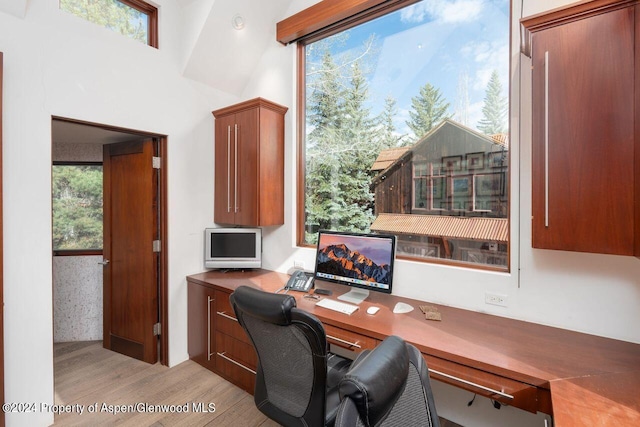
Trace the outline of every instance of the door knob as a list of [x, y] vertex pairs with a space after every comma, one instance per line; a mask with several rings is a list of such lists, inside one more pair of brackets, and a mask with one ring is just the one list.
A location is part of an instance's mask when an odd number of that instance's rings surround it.
[[98, 264], [102, 264], [103, 266], [107, 266], [105, 265], [109, 264], [109, 260], [107, 259], [103, 259], [102, 261], [98, 262]]

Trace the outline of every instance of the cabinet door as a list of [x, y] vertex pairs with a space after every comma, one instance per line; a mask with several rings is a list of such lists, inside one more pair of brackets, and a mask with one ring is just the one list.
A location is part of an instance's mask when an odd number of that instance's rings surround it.
[[204, 286], [194, 283], [188, 282], [188, 350], [190, 359], [210, 369], [215, 369], [215, 304], [214, 291]]
[[230, 115], [217, 118], [215, 124], [215, 191], [214, 214], [214, 222], [222, 224], [233, 224], [235, 216], [235, 191], [236, 175], [235, 164], [236, 130], [235, 115]]
[[237, 149], [234, 149], [235, 163], [237, 170], [236, 189], [234, 200], [235, 224], [249, 226], [259, 226], [258, 207], [258, 192], [259, 188], [258, 177], [259, 146], [258, 135], [258, 108], [252, 108], [235, 114], [235, 120], [238, 131]]
[[633, 253], [634, 123], [634, 8], [626, 8], [549, 28], [534, 34], [532, 41], [533, 88], [532, 205], [533, 247], [540, 248], [629, 255]]

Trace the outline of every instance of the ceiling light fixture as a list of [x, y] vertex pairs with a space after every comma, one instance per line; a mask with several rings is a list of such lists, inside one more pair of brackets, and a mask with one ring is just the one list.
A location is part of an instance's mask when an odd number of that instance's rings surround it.
[[235, 14], [232, 19], [232, 27], [237, 30], [241, 30], [243, 29], [245, 25], [244, 18], [239, 14]]

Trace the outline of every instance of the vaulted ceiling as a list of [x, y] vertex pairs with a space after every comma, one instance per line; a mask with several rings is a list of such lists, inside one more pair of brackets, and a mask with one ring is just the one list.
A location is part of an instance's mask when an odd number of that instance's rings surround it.
[[24, 18], [27, 8], [28, 0], [0, 0], [0, 11], [13, 15], [20, 18]]
[[[241, 94], [259, 63], [263, 53], [269, 45], [278, 43], [275, 39], [276, 23], [283, 18], [293, 3], [299, 8], [304, 8], [320, 0], [175, 0], [183, 9], [185, 20], [185, 43], [186, 55], [183, 72], [184, 76], [215, 88], [237, 95]], [[0, 11], [13, 15], [24, 20], [28, 7], [29, 0], [0, 0]], [[240, 30], [233, 29], [232, 20], [238, 14], [244, 21], [244, 28]]]
[[[238, 95], [242, 93], [259, 63], [262, 54], [270, 44], [279, 44], [275, 39], [276, 23], [283, 18], [293, 0], [179, 0], [190, 23], [195, 22], [201, 25], [199, 33], [194, 39], [184, 70], [184, 76], [218, 89]], [[244, 28], [240, 30], [233, 29], [232, 20], [237, 14], [244, 20]], [[205, 20], [201, 14], [209, 10]]]

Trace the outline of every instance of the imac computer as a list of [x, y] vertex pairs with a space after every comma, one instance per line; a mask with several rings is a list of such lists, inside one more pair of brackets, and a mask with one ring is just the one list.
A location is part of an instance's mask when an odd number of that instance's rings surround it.
[[316, 260], [314, 276], [316, 281], [323, 280], [345, 285], [352, 287], [351, 291], [338, 297], [339, 300], [359, 304], [367, 298], [370, 290], [391, 294], [392, 288], [393, 267], [395, 256], [396, 237], [392, 235], [380, 234], [366, 234], [320, 230], [318, 237]]

